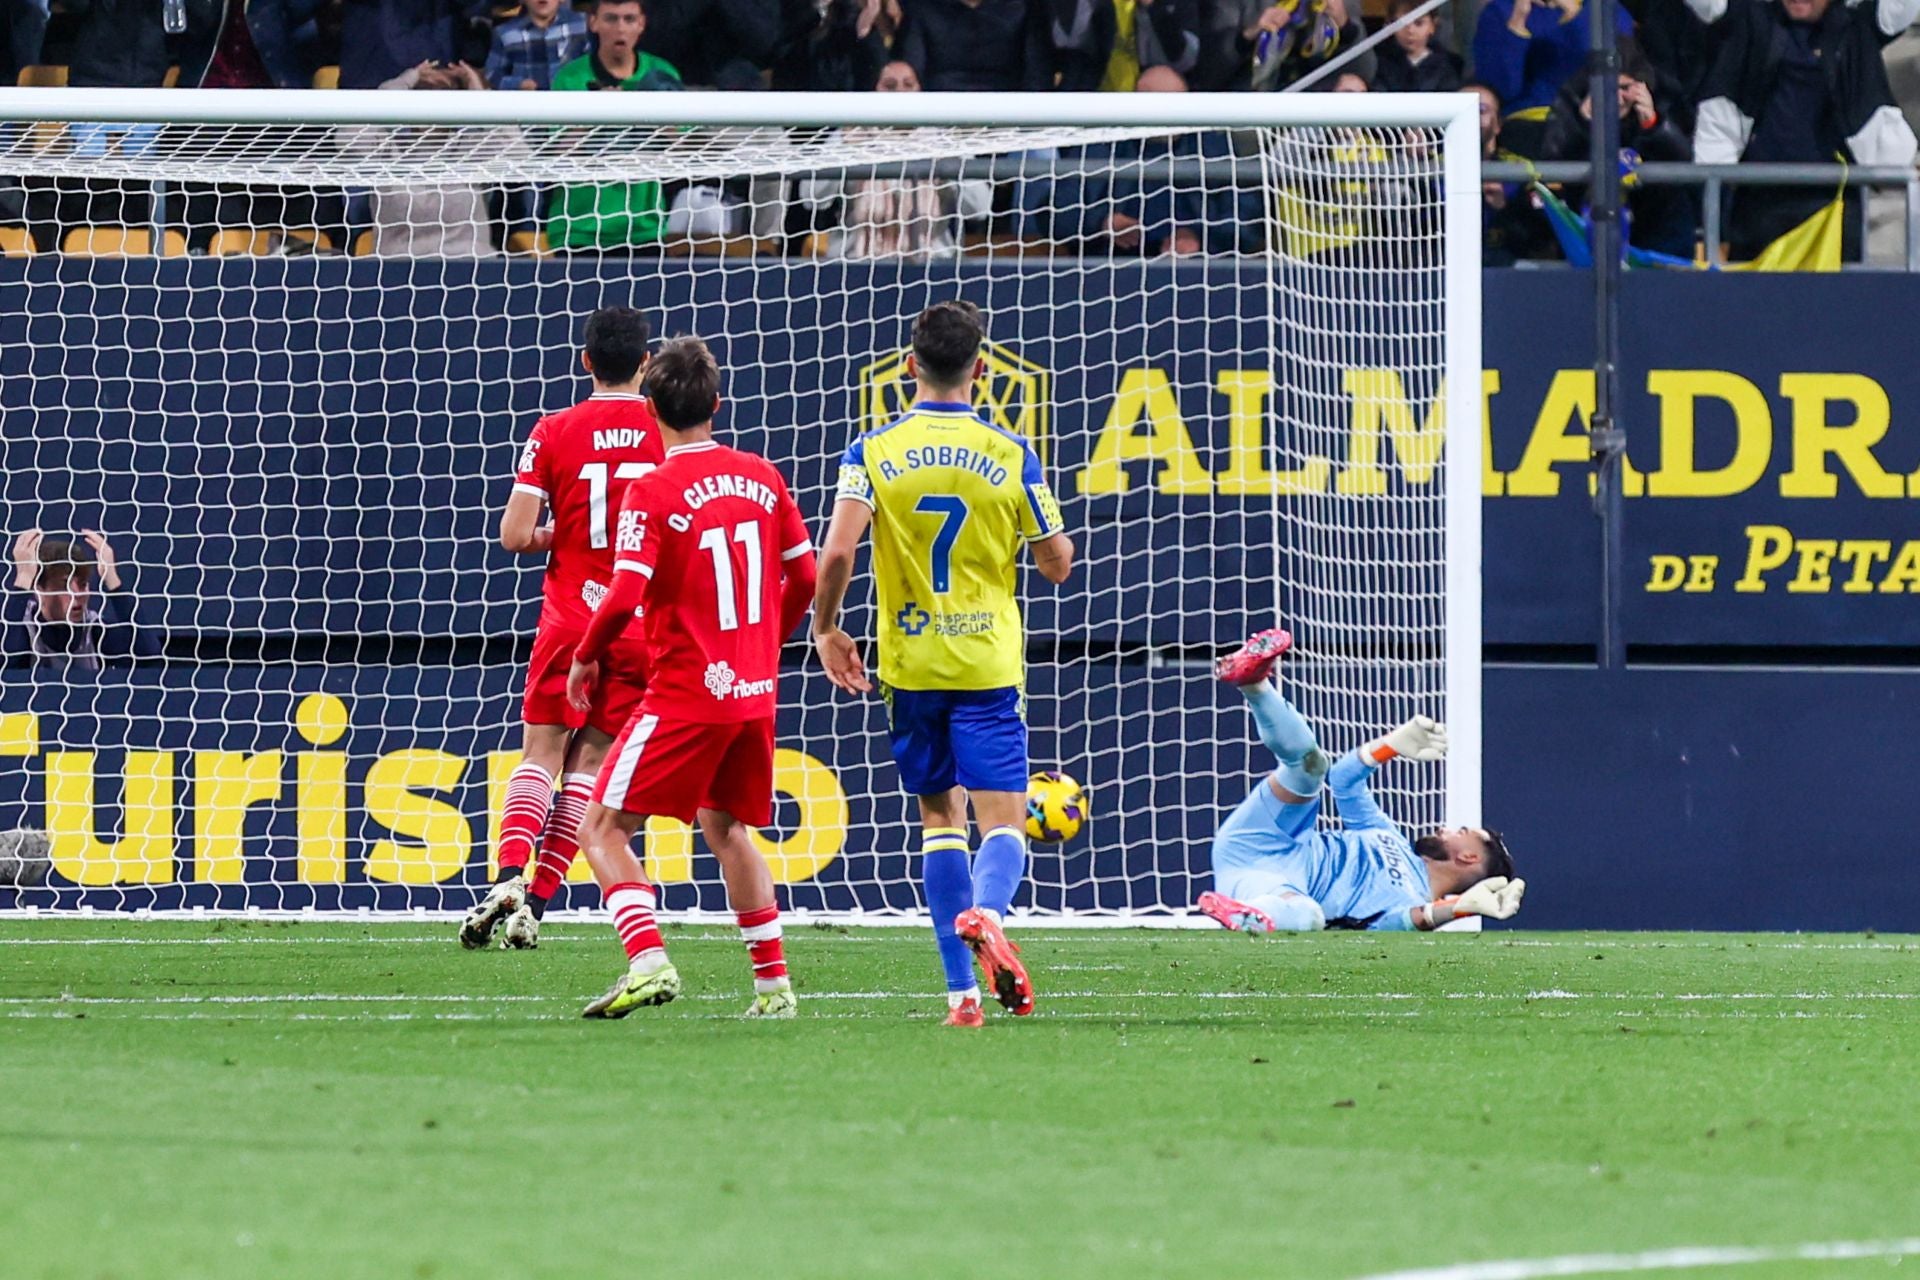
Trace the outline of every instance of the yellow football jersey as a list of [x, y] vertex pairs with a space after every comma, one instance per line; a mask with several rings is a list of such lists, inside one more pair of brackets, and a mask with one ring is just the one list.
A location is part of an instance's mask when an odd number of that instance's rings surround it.
[[985, 422], [966, 404], [929, 402], [915, 405], [903, 417], [854, 441], [842, 459], [836, 496], [868, 505], [874, 512], [873, 567], [877, 585], [880, 680], [906, 690], [979, 690], [1022, 686], [1025, 671], [1022, 614], [1015, 594], [1019, 543], [1043, 540], [1064, 528], [1059, 504], [1045, 482], [1037, 456], [1025, 440]]

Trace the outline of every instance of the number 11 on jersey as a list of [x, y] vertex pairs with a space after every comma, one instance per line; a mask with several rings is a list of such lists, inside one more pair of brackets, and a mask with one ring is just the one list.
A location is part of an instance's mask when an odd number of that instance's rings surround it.
[[[727, 548], [727, 535], [722, 527], [706, 529], [697, 545], [711, 556], [715, 578], [719, 629], [724, 632], [738, 629], [740, 623], [732, 561]], [[749, 626], [760, 624], [762, 616], [762, 593], [763, 571], [759, 523], [750, 521], [733, 526], [732, 540], [745, 548], [746, 568], [746, 621]]]

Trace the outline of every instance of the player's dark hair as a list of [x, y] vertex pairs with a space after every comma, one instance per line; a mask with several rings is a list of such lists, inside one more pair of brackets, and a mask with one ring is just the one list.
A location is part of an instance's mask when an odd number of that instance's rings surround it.
[[627, 307], [607, 307], [593, 311], [586, 323], [584, 345], [595, 379], [604, 383], [624, 383], [633, 378], [646, 358], [651, 335], [650, 325], [641, 311]]
[[720, 371], [716, 360], [704, 342], [695, 337], [682, 337], [665, 341], [648, 366], [643, 386], [658, 419], [669, 428], [683, 431], [711, 421], [720, 387]]
[[1512, 879], [1515, 874], [1514, 862], [1501, 832], [1486, 828], [1484, 844], [1486, 876]]
[[49, 589], [68, 586], [77, 581], [83, 585], [91, 582], [95, 564], [91, 552], [79, 544], [63, 539], [42, 539], [37, 552], [38, 566], [35, 581], [36, 586]]
[[917, 367], [925, 380], [941, 387], [952, 387], [964, 382], [971, 372], [985, 338], [984, 322], [978, 306], [963, 300], [950, 300], [933, 305], [921, 313], [914, 323], [911, 341]]

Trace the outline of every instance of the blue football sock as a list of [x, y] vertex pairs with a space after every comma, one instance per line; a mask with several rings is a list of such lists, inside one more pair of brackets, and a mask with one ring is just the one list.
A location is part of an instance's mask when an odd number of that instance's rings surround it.
[[963, 830], [928, 828], [923, 835], [923, 886], [949, 991], [965, 991], [977, 986], [970, 948], [956, 935], [954, 919], [973, 905], [973, 887], [969, 872], [967, 835]]
[[1262, 741], [1283, 765], [1298, 765], [1317, 747], [1316, 737], [1311, 727], [1293, 706], [1277, 692], [1270, 681], [1262, 681], [1242, 689]]
[[1293, 706], [1267, 680], [1242, 689], [1262, 741], [1277, 758], [1281, 767], [1276, 773], [1281, 785], [1296, 795], [1311, 796], [1317, 793], [1327, 771], [1328, 761], [1319, 748], [1312, 728]]
[[1014, 827], [997, 827], [986, 834], [975, 857], [972, 888], [973, 905], [991, 910], [1001, 917], [1005, 915], [1024, 876], [1027, 850], [1024, 834]]

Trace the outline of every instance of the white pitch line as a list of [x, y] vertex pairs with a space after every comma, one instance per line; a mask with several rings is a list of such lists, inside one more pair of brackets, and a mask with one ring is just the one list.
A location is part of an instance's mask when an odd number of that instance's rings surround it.
[[1594, 1254], [1465, 1263], [1372, 1274], [1358, 1280], [1543, 1280], [1550, 1277], [1603, 1275], [1789, 1261], [1832, 1261], [1903, 1257], [1920, 1254], [1920, 1237], [1879, 1241], [1848, 1241], [1753, 1247], [1692, 1246], [1632, 1253]]
[[[0, 946], [117, 946], [344, 945], [360, 946], [402, 944], [435, 945], [450, 948], [456, 944], [454, 933], [381, 937], [376, 933], [365, 936], [186, 937], [180, 938], [103, 937], [89, 938], [0, 938]], [[843, 935], [832, 930], [814, 930], [807, 926], [788, 924], [787, 940], [823, 940], [838, 944], [911, 943], [926, 946], [926, 933], [902, 930], [860, 935]], [[542, 946], [557, 943], [589, 943], [610, 947], [613, 937], [610, 921], [603, 932], [548, 934], [542, 937]], [[669, 942], [724, 942], [739, 945], [739, 933], [687, 933], [668, 928], [667, 935]], [[1040, 935], [1015, 932], [1014, 936], [1027, 943], [1074, 944], [1087, 942], [1086, 935]], [[333, 924], [333, 928], [354, 928], [353, 924]]]
[[[500, 1022], [500, 1011], [400, 1012], [369, 1011], [348, 1013], [294, 1012], [275, 1017], [237, 1011], [230, 1007], [218, 1012], [125, 1012], [102, 1020], [126, 1021], [247, 1023], [278, 1026], [288, 1022], [374, 1023], [423, 1021]], [[1423, 1017], [1419, 1011], [1332, 1009], [1317, 1015], [1324, 1019], [1363, 1022], [1371, 1025]], [[1065, 1011], [1049, 1005], [1035, 1015], [1043, 1021], [1083, 1021], [1109, 1023], [1141, 1016], [1127, 1011]], [[1677, 1015], [1692, 1019], [1713, 1018], [1729, 1020], [1864, 1020], [1865, 1014], [1826, 1015], [1792, 1012], [1776, 1014]], [[86, 1015], [53, 1006], [37, 1008], [10, 1008], [0, 1013], [0, 1019], [72, 1021]], [[1214, 1023], [1255, 1022], [1259, 1015], [1254, 1009], [1196, 1010], [1181, 1014], [1182, 1020]], [[803, 1007], [802, 1019], [817, 1021], [873, 1021], [891, 1018], [895, 1015], [853, 1011], [825, 1012], [809, 1001]], [[577, 1014], [527, 1011], [513, 1014], [515, 1021], [573, 1021]], [[692, 1020], [729, 1020], [732, 1015], [707, 1012]], [[576, 1008], [581, 996], [551, 1001], [563, 1007]], [[704, 996], [689, 997], [725, 1003], [739, 997]], [[938, 997], [924, 1000], [931, 1018]]]
[[[73, 1005], [229, 1005], [327, 1003], [436, 1003], [469, 1004], [531, 1003], [574, 998], [570, 995], [462, 993], [349, 993], [295, 992], [277, 993], [129, 996], [86, 996], [69, 994], [0, 997], [0, 1006]], [[1443, 993], [1301, 991], [1046, 990], [1043, 999], [1120, 1000], [1370, 1002], [1414, 1002], [1433, 999], [1487, 1001], [1536, 1001], [1540, 993], [1447, 992]], [[1800, 993], [1690, 993], [1674, 994], [1606, 992], [1586, 993], [1558, 992], [1551, 1001], [1665, 1002], [1756, 1001], [1822, 1001], [1841, 1000], [1908, 1001], [1920, 999], [1920, 993], [1900, 992]], [[893, 990], [801, 992], [803, 1000], [924, 1000], [937, 998], [931, 993]], [[733, 995], [702, 993], [685, 995], [685, 999], [734, 999]], [[1619, 1016], [1638, 1016], [1638, 1010], [1622, 1009]]]
[[[420, 922], [407, 918], [391, 920], [324, 919], [284, 922], [289, 926], [335, 930], [367, 928], [369, 936], [149, 938], [135, 937], [60, 938], [0, 937], [0, 946], [388, 945], [393, 944], [450, 945], [451, 932], [378, 937], [382, 930]], [[1775, 951], [1871, 951], [1906, 952], [1920, 949], [1917, 942], [1814, 942], [1780, 939], [1728, 941], [1515, 937], [1490, 932], [1471, 944], [1430, 937], [1402, 940], [1409, 944], [1430, 947], [1465, 945], [1559, 949]], [[925, 924], [863, 925], [847, 926], [874, 930], [859, 934], [842, 933], [840, 926], [819, 930], [801, 920], [788, 922], [789, 938], [822, 937], [837, 943], [869, 944], [894, 943], [925, 944]], [[121, 923], [98, 916], [85, 920], [41, 916], [30, 919], [0, 915], [0, 928], [18, 919], [24, 927], [114, 923], [133, 929], [191, 923], [191, 918], [169, 921], [130, 918]], [[1010, 931], [1024, 942], [1070, 945], [1088, 942], [1088, 932], [1034, 933], [1019, 928]], [[600, 933], [561, 933], [543, 938], [543, 943], [604, 943], [607, 939]], [[670, 940], [738, 942], [737, 933], [680, 933], [669, 930]], [[569, 918], [557, 923], [588, 928], [609, 925], [607, 921]], [[1110, 932], [1129, 932], [1126, 924], [1113, 924]], [[1253, 945], [1287, 945], [1280, 941]]]
[[[368, 1023], [425, 1021], [442, 1022], [493, 1022], [492, 1018], [481, 1012], [455, 1012], [329, 1013], [296, 1013], [273, 1019], [254, 1015], [223, 1013], [130, 1013], [114, 1021], [207, 1022], [282, 1025], [286, 1022]], [[881, 1015], [859, 1012], [822, 1012], [803, 1004], [800, 1021], [874, 1021]], [[0, 1019], [72, 1021], [74, 1015], [52, 1009], [13, 1009], [0, 1014]], [[1052, 1021], [1080, 1020], [1098, 1022], [1114, 1022], [1115, 1014], [1092, 1012], [1064, 1012], [1045, 1008], [1035, 1016]], [[1420, 1016], [1411, 1012], [1368, 1013], [1337, 1011], [1329, 1016], [1374, 1022]], [[1248, 1020], [1252, 1015], [1235, 1012], [1199, 1012], [1183, 1016], [1187, 1020], [1227, 1023]], [[551, 1022], [580, 1020], [578, 1013], [525, 1013], [519, 1020]], [[708, 1013], [681, 1021], [730, 1021], [743, 1020], [742, 1014]], [[944, 1002], [936, 1010], [931, 999], [922, 1017], [929, 1021], [945, 1011]], [[577, 1009], [578, 999], [568, 1003]]]

